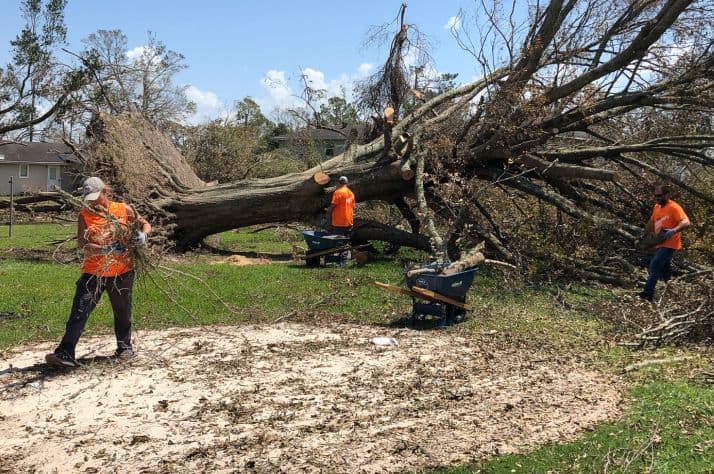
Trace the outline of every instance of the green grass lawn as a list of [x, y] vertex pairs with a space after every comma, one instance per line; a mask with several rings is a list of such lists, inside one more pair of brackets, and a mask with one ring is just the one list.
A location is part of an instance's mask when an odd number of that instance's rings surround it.
[[[641, 369], [627, 376], [631, 384], [627, 414], [620, 422], [604, 424], [571, 443], [544, 446], [532, 452], [516, 456], [502, 456], [481, 465], [453, 467], [439, 472], [537, 473], [644, 472], [673, 473], [714, 472], [714, 391], [691, 377], [698, 365], [705, 365], [708, 352], [701, 348], [666, 348], [636, 353], [604, 340], [609, 325], [593, 310], [593, 303], [612, 296], [608, 291], [577, 284], [561, 290], [553, 287], [531, 288], [505, 278], [499, 272], [486, 268], [479, 271], [468, 297], [475, 307], [474, 316], [455, 330], [470, 332], [497, 332], [508, 337], [527, 339], [536, 344], [550, 344], [604, 370], [619, 373], [629, 362], [678, 354], [703, 355], [689, 366], [687, 362]], [[302, 321], [323, 318], [365, 324], [400, 325], [411, 306], [408, 297], [387, 292], [370, 285], [375, 280], [400, 285], [404, 265], [420, 254], [406, 252], [395, 257], [381, 257], [362, 267], [307, 268], [299, 262], [244, 266], [214, 263], [221, 258], [197, 254], [159, 268], [136, 283], [134, 301], [135, 327], [141, 329], [298, 319]], [[53, 242], [74, 234], [74, 225], [50, 224], [17, 226], [13, 238], [0, 237], [0, 351], [29, 341], [57, 340], [63, 331], [79, 271], [77, 264], [63, 265], [52, 261], [16, 257], [15, 249], [52, 250]], [[298, 232], [270, 229], [255, 231], [228, 232], [220, 235], [221, 248], [241, 252], [287, 253], [302, 241]], [[90, 319], [87, 334], [112, 333], [111, 308], [105, 296]]]
[[[54, 249], [56, 241], [61, 241], [76, 238], [76, 224], [72, 223], [54, 223], [50, 224], [18, 224], [12, 226], [12, 237], [9, 236], [10, 230], [8, 225], [0, 226], [0, 255], [16, 249], [34, 250], [41, 249], [45, 249], [50, 250]], [[72, 240], [67, 245], [74, 248], [76, 245]]]
[[224, 250], [240, 252], [275, 253], [289, 253], [293, 251], [293, 246], [305, 247], [305, 243], [301, 233], [296, 230], [284, 227], [277, 228], [259, 229], [253, 230], [247, 229], [243, 229], [239, 231], [230, 231], [217, 234], [218, 244], [218, 248]]

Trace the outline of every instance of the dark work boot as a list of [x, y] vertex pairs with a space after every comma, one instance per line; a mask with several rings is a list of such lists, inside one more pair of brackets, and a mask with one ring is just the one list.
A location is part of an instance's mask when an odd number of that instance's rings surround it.
[[648, 294], [644, 292], [640, 292], [638, 295], [639, 298], [652, 302], [653, 300], [653, 295]]
[[68, 368], [79, 367], [79, 364], [75, 358], [64, 350], [58, 349], [54, 352], [46, 355], [45, 358], [46, 362], [51, 365], [57, 367], [64, 367]]

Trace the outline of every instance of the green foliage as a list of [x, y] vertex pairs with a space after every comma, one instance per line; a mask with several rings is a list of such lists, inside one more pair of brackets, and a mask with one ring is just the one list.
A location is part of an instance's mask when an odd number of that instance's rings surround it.
[[179, 150], [200, 177], [206, 181], [228, 182], [248, 178], [265, 178], [305, 170], [305, 164], [290, 154], [287, 150], [277, 149], [271, 141], [272, 137], [285, 133], [288, 129], [286, 124], [274, 124], [264, 116], [258, 104], [248, 96], [235, 104], [232, 115], [225, 119], [218, 119], [202, 125], [181, 127], [173, 127], [174, 141]]
[[34, 127], [45, 118], [40, 110], [50, 110], [56, 102], [61, 104], [65, 99], [63, 93], [76, 90], [84, 82], [84, 73], [65, 75], [64, 69], [54, 58], [55, 49], [64, 43], [67, 31], [64, 22], [64, 11], [67, 0], [24, 0], [20, 7], [25, 24], [19, 34], [10, 43], [13, 61], [0, 70], [0, 102], [6, 104], [0, 115], [0, 137], [10, 131], [20, 131], [13, 138], [33, 140], [35, 132]]
[[320, 110], [315, 115], [315, 122], [320, 125], [337, 127], [357, 124], [359, 120], [358, 114], [354, 106], [342, 97], [334, 96], [327, 99], [327, 102], [320, 105]]
[[174, 85], [173, 80], [176, 75], [187, 67], [183, 55], [170, 49], [153, 34], [149, 33], [147, 42], [138, 55], [132, 56], [128, 54], [128, 37], [120, 30], [104, 30], [100, 29], [83, 40], [86, 50], [81, 54], [85, 61], [94, 63], [97, 67], [94, 75], [95, 83], [85, 91], [84, 97], [77, 103], [78, 107], [88, 108], [96, 112], [101, 111], [112, 113], [118, 113], [129, 110], [137, 110], [153, 123], [163, 126], [169, 123], [181, 120], [195, 111], [195, 105], [186, 96], [186, 86], [180, 87]]

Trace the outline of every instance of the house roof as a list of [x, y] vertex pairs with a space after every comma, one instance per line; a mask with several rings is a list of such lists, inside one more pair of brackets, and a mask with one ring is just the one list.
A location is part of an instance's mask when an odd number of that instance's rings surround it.
[[60, 143], [34, 142], [28, 142], [24, 143], [14, 143], [0, 144], [0, 156], [4, 157], [0, 160], [0, 164], [7, 163], [25, 163], [40, 164], [63, 165], [71, 163], [78, 163], [79, 161], [70, 148], [66, 144]]

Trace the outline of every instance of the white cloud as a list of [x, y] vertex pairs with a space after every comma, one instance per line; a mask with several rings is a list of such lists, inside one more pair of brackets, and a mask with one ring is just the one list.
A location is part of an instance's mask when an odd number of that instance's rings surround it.
[[270, 70], [265, 75], [261, 81], [261, 84], [268, 94], [268, 98], [260, 98], [256, 100], [264, 114], [269, 113], [272, 109], [279, 108], [286, 108], [295, 107], [297, 103], [297, 99], [292, 89], [289, 84], [284, 71]]
[[[276, 108], [284, 109], [300, 107], [304, 105], [299, 97], [300, 92], [304, 86], [299, 77], [289, 79], [284, 71], [269, 70], [261, 80], [261, 84], [269, 96], [255, 99], [264, 113], [268, 114]], [[310, 87], [326, 91], [326, 98], [345, 95], [348, 101], [353, 99], [354, 82], [365, 78], [374, 70], [374, 65], [365, 63], [359, 65], [354, 73], [343, 73], [332, 79], [328, 79], [323, 71], [311, 68], [304, 68], [301, 72]]]
[[134, 48], [133, 49], [126, 52], [126, 55], [127, 59], [132, 60], [138, 59], [140, 57], [144, 54], [148, 47], [146, 45], [142, 45]]
[[192, 85], [186, 89], [186, 97], [196, 104], [196, 111], [193, 116], [188, 118], [188, 122], [192, 124], [196, 124], [215, 119], [226, 114], [226, 107], [215, 93], [210, 91], [203, 91]]
[[323, 72], [309, 68], [305, 68], [302, 72], [305, 77], [307, 85], [315, 89], [328, 89], [328, 86], [325, 81], [325, 76]]
[[461, 24], [461, 20], [459, 17], [455, 16], [451, 16], [447, 22], [444, 26], [445, 29], [450, 30], [457, 30], [459, 29]]
[[371, 74], [374, 69], [374, 65], [369, 63], [362, 63], [358, 68], [358, 78], [365, 78]]

